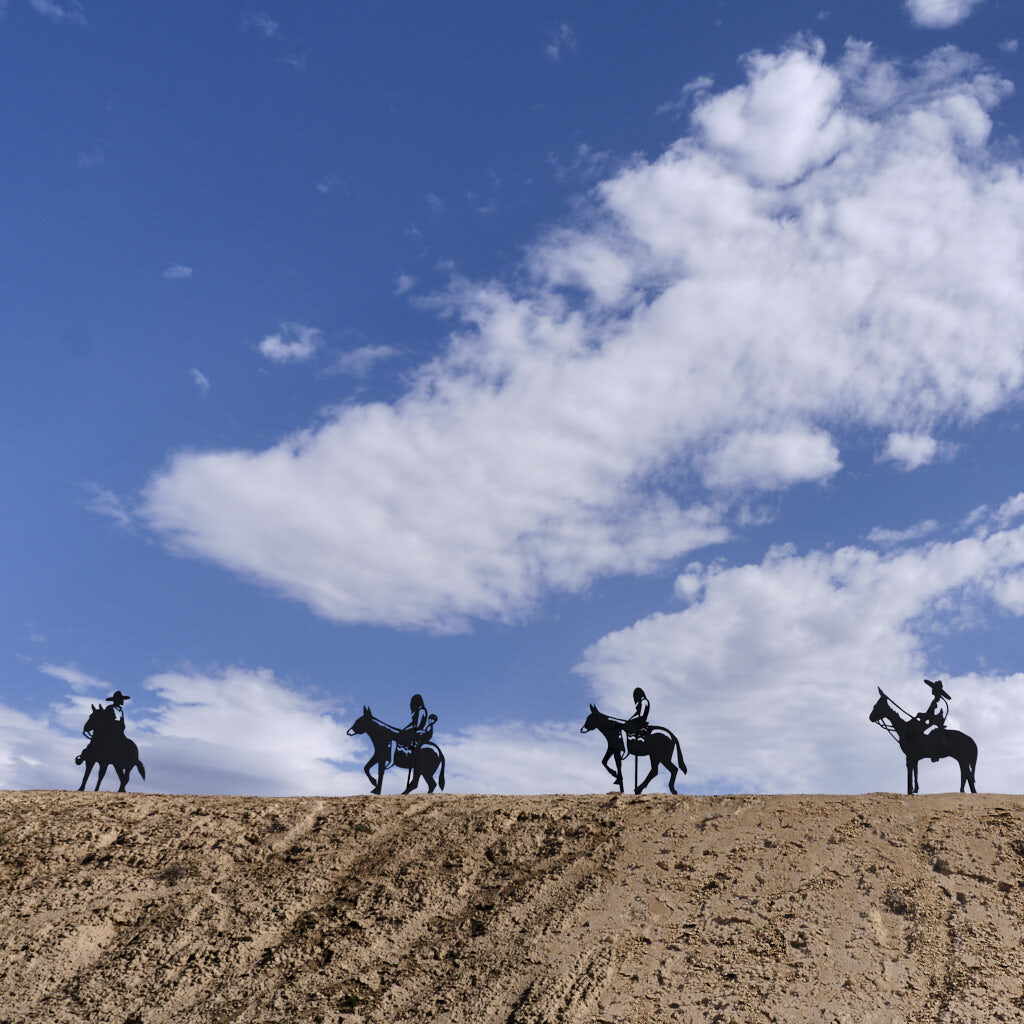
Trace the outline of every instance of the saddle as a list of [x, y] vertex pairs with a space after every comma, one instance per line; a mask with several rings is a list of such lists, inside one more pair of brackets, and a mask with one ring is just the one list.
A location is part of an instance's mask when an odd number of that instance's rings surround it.
[[392, 762], [396, 767], [409, 769], [413, 767], [415, 752], [417, 750], [432, 739], [433, 726], [437, 719], [436, 715], [432, 714], [428, 717], [426, 727], [416, 732], [411, 739], [407, 739], [408, 734], [402, 734], [394, 740]]

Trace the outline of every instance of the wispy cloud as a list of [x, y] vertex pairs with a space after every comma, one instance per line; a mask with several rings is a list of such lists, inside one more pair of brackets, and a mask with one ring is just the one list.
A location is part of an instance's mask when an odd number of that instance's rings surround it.
[[552, 34], [545, 50], [547, 57], [554, 62], [558, 62], [566, 52], [576, 52], [577, 44], [576, 35], [571, 27], [563, 22]]
[[201, 397], [207, 398], [210, 388], [210, 383], [207, 377], [198, 369], [191, 368], [190, 373]]
[[920, 539], [931, 534], [938, 529], [938, 523], [934, 520], [928, 519], [917, 523], [903, 530], [897, 530], [875, 526], [866, 537], [869, 542], [886, 546], [892, 546]]
[[126, 528], [131, 524], [132, 518], [124, 501], [112, 491], [105, 489], [94, 483], [87, 483], [85, 486], [91, 496], [86, 503], [87, 510], [114, 520], [119, 527]]
[[254, 30], [269, 38], [277, 34], [279, 24], [265, 11], [243, 13], [241, 21], [243, 30]]
[[55, 2], [55, 0], [30, 0], [30, 5], [36, 12], [53, 21], [80, 24], [87, 23], [82, 3], [78, 0], [66, 0], [62, 3]]
[[174, 264], [167, 267], [163, 272], [163, 277], [169, 280], [183, 280], [191, 278], [193, 271], [192, 267], [179, 264]]
[[951, 27], [966, 19], [970, 14], [983, 0], [906, 0], [906, 8], [913, 23], [920, 27], [938, 29]]
[[333, 174], [329, 174], [318, 182], [316, 186], [317, 191], [323, 194], [329, 193], [339, 182], [338, 177]]
[[267, 336], [258, 344], [258, 351], [272, 361], [281, 363], [306, 361], [311, 358], [323, 342], [323, 334], [319, 329], [293, 322], [284, 322], [279, 332]]
[[416, 277], [406, 274], [401, 274], [396, 278], [394, 292], [395, 295], [401, 295], [406, 293], [412, 289], [416, 283]]
[[672, 114], [678, 117], [692, 108], [693, 104], [707, 94], [714, 84], [714, 79], [710, 76], [700, 76], [683, 86], [677, 99], [665, 102], [656, 108], [656, 115]]
[[379, 362], [392, 358], [398, 354], [398, 349], [385, 345], [366, 345], [345, 353], [338, 358], [331, 368], [332, 373], [359, 377], [364, 376]]
[[77, 163], [80, 168], [88, 170], [101, 166], [105, 160], [105, 152], [102, 144], [96, 143], [91, 146], [86, 150], [80, 152], [77, 159]]
[[1015, 38], [1008, 38], [999, 43], [999, 49], [1004, 52], [1010, 54], [1017, 53], [1019, 46], [1019, 40]]

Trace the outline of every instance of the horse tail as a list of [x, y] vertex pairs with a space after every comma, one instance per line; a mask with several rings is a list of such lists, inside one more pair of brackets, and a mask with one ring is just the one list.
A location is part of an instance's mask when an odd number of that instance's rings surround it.
[[140, 760], [136, 760], [135, 765], [138, 769], [141, 776], [144, 781], [146, 777], [145, 769], [143, 764]]
[[679, 767], [685, 775], [687, 772], [687, 768], [683, 756], [678, 738], [673, 733], [672, 736], [675, 746]]
[[438, 748], [441, 760], [440, 771], [438, 778], [438, 784], [441, 790], [443, 791], [445, 787], [445, 758], [443, 752]]

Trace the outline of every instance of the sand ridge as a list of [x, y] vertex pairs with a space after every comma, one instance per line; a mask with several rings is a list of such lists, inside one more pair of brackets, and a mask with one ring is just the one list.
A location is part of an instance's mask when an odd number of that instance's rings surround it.
[[1009, 1021], [1024, 1017], [1024, 798], [992, 795], [896, 796], [441, 796], [272, 799], [99, 793], [1, 792], [0, 805], [0, 1023], [100, 1021], [121, 1024], [256, 1022], [510, 1022], [800, 1022]]

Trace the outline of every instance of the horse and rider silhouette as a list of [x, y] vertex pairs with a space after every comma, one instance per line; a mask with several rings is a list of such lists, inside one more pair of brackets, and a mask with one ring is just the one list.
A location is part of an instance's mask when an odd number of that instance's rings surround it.
[[[657, 775], [661, 766], [666, 767], [670, 774], [668, 785], [671, 792], [676, 793], [675, 782], [679, 771], [688, 773], [678, 739], [668, 728], [648, 725], [650, 705], [643, 690], [638, 686], [633, 693], [636, 712], [628, 719], [614, 718], [603, 713], [591, 702], [588, 717], [580, 729], [581, 734], [596, 730], [603, 735], [607, 743], [607, 749], [601, 763], [613, 778], [620, 792], [624, 792], [622, 765], [623, 758], [633, 754], [638, 761], [641, 756], [650, 757], [650, 770], [642, 782], [635, 782], [634, 791], [639, 795]], [[608, 762], [613, 759], [615, 766], [613, 770]], [[673, 754], [677, 757], [678, 764], [673, 762]]]
[[[445, 755], [432, 740], [433, 726], [437, 719], [436, 715], [428, 715], [421, 696], [417, 694], [410, 700], [411, 720], [405, 727], [397, 728], [386, 723], [373, 715], [369, 707], [364, 705], [362, 714], [347, 731], [349, 736], [366, 734], [373, 744], [373, 754], [363, 769], [372, 786], [372, 793], [380, 795], [385, 771], [393, 766], [407, 770], [407, 784], [402, 795], [414, 792], [422, 779], [426, 781], [430, 794], [438, 787], [443, 791], [445, 787]], [[375, 778], [371, 771], [375, 766], [377, 770]]]
[[84, 762], [86, 766], [79, 792], [83, 791], [94, 766], [98, 763], [99, 767], [95, 790], [99, 789], [108, 767], [113, 766], [120, 781], [118, 792], [124, 792], [132, 769], [137, 767], [142, 778], [145, 779], [145, 768], [140, 759], [137, 745], [125, 735], [123, 704], [129, 698], [117, 690], [113, 696], [106, 698], [108, 705], [91, 705], [92, 711], [82, 730], [90, 742], [74, 760], [79, 766]]
[[[946, 728], [945, 723], [950, 696], [943, 688], [941, 680], [935, 682], [925, 679], [925, 683], [932, 689], [933, 699], [925, 712], [903, 718], [896, 709], [903, 710], [878, 687], [879, 697], [869, 715], [870, 721], [883, 727], [896, 739], [906, 759], [907, 775], [907, 791], [910, 795], [918, 793], [918, 763], [926, 757], [935, 762], [945, 757], [952, 757], [958, 762], [961, 774], [960, 792], [964, 792], [967, 785], [975, 793], [975, 770], [978, 754], [977, 745], [971, 737], [957, 730]], [[939, 708], [940, 703], [945, 705], [944, 709]]]

